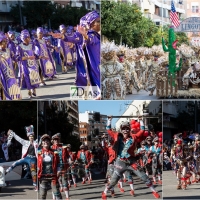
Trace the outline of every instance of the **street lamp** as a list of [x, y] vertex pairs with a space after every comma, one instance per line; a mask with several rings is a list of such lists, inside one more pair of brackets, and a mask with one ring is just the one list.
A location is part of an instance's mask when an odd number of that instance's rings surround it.
[[18, 1], [19, 10], [20, 16], [20, 22], [22, 26], [23, 24], [22, 15], [21, 8], [20, 1]]
[[124, 104], [129, 106], [130, 106], [130, 105], [135, 107], [136, 108], [139, 115], [140, 115], [140, 113], [138, 107], [132, 104]]

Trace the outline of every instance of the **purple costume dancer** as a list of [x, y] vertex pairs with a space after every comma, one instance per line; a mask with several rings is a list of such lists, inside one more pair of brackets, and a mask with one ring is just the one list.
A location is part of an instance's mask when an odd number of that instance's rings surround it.
[[16, 46], [18, 45], [18, 41], [15, 39], [15, 35], [14, 32], [10, 31], [7, 33], [9, 38], [7, 39], [9, 40], [7, 46], [7, 48], [9, 48], [11, 52], [11, 54], [15, 55], [16, 53]]
[[32, 41], [37, 38], [36, 30], [33, 29], [31, 32], [31, 37]]
[[[75, 65], [77, 57], [76, 52], [76, 48], [75, 44], [71, 43], [68, 42], [70, 49], [70, 50], [72, 57], [72, 62], [71, 62], [67, 64], [70, 66], [71, 69], [73, 65]], [[68, 26], [67, 29], [67, 31], [66, 31], [68, 35], [72, 35], [74, 32], [74, 27], [72, 26]]]
[[18, 44], [18, 42], [15, 38], [15, 36], [14, 32], [10, 31], [8, 31], [8, 41], [7, 48], [9, 48], [11, 53], [11, 56], [13, 60], [14, 71], [15, 73], [15, 77], [17, 77], [18, 70], [17, 70], [18, 68], [17, 61], [14, 59], [16, 55], [16, 48]]
[[[75, 66], [76, 72], [75, 85], [80, 86], [85, 86], [90, 85], [89, 76], [86, 75], [89, 74], [85, 71], [87, 71], [87, 68], [85, 54], [84, 54], [82, 46], [83, 46], [83, 36], [78, 32], [74, 32], [73, 35], [68, 36], [67, 33], [65, 35], [57, 33], [52, 33], [52, 37], [60, 39], [61, 38], [67, 42], [68, 41], [75, 43], [77, 52], [76, 68]], [[59, 65], [59, 62], [58, 63]]]
[[[64, 73], [68, 71], [69, 65], [70, 67], [73, 63], [72, 53], [71, 51], [70, 44], [73, 44], [68, 42], [67, 42], [62, 39], [58, 39], [58, 46], [60, 54], [59, 64], [60, 63], [62, 67], [62, 72]], [[60, 24], [59, 29], [62, 34], [68, 33], [67, 32], [65, 25], [61, 25]]]
[[[100, 31], [100, 18], [97, 12], [95, 11], [91, 11], [93, 12], [87, 13], [83, 18], [82, 16], [80, 24], [85, 24], [89, 26], [91, 30], [87, 32], [85, 28], [80, 26], [77, 26], [78, 32], [76, 32], [72, 35], [68, 35], [66, 34], [62, 36], [61, 34], [52, 34], [53, 37], [65, 39], [63, 41], [75, 43], [77, 48], [77, 58], [76, 65], [77, 71], [75, 84], [78, 86], [86, 86], [88, 85], [93, 86], [97, 86], [100, 90], [100, 71], [99, 67], [100, 63], [100, 36], [98, 32]], [[84, 43], [86, 47], [86, 50], [84, 54], [83, 47]]]
[[54, 76], [53, 74], [52, 78], [57, 78], [55, 75], [56, 73], [57, 75], [56, 69], [56, 65], [55, 61], [53, 57], [54, 48], [52, 48], [51, 42], [51, 38], [49, 37], [43, 37], [43, 40], [45, 40], [47, 45], [47, 50], [49, 58], [52, 63], [54, 69]]
[[20, 86], [29, 90], [28, 93], [30, 99], [33, 96], [31, 95], [36, 96], [36, 89], [39, 85], [41, 83], [41, 79], [40, 79], [38, 70], [38, 66], [36, 62], [36, 58], [38, 58], [35, 52], [39, 51], [38, 50], [34, 45], [30, 43], [30, 35], [28, 31], [29, 30], [23, 30], [21, 33], [21, 38], [22, 42], [17, 48], [17, 53], [18, 59], [20, 66]]
[[92, 86], [98, 86], [100, 90], [100, 68], [99, 70], [100, 62], [100, 36], [98, 32], [100, 32], [100, 18], [99, 14], [95, 11], [94, 11], [87, 13], [84, 17], [86, 22], [90, 28], [91, 29], [87, 32], [85, 28], [80, 26], [77, 27], [78, 31], [82, 34], [85, 40], [84, 42], [86, 46], [86, 52], [87, 66], [89, 74], [90, 80]]
[[[60, 55], [59, 52], [55, 51], [54, 50], [53, 55], [59, 65], [61, 65], [60, 59]], [[58, 40], [60, 39], [54, 38], [52, 36], [51, 40], [52, 38], [52, 43], [54, 46], [58, 46]], [[54, 33], [59, 33], [59, 31], [55, 30]]]
[[9, 49], [5, 47], [7, 46], [7, 44], [5, 35], [0, 35], [0, 70], [1, 88], [1, 100], [17, 100], [21, 99], [21, 92], [14, 74], [13, 65], [11, 57], [11, 53]]
[[75, 82], [76, 86], [87, 86], [91, 85], [90, 80], [89, 74], [88, 72], [86, 59], [85, 54], [83, 50], [83, 46], [84, 42], [83, 37], [79, 32], [76, 32], [72, 34], [74, 35], [69, 35], [65, 34], [65, 39], [63, 40], [68, 41], [74, 43], [75, 43], [77, 52], [77, 58], [75, 67], [76, 71], [76, 73]]
[[55, 73], [55, 68], [52, 63], [48, 53], [48, 47], [52, 47], [47, 45], [45, 40], [43, 38], [42, 40], [44, 31], [42, 27], [38, 27], [37, 30], [37, 37], [34, 41], [35, 46], [39, 47], [38, 48], [37, 54], [39, 58], [40, 66], [42, 72], [42, 76], [45, 77], [49, 77], [49, 78], [54, 76], [56, 72]]

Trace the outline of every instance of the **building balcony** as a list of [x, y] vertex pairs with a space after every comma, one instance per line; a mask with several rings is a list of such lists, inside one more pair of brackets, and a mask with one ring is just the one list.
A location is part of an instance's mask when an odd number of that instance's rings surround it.
[[153, 14], [149, 13], [146, 13], [145, 11], [144, 16], [145, 17], [149, 19], [153, 19]]
[[74, 105], [75, 104], [77, 107], [78, 105], [78, 101], [72, 101]]
[[78, 107], [70, 104], [66, 105], [74, 111], [74, 112], [78, 113]]
[[78, 122], [78, 115], [73, 114], [70, 112], [68, 113], [70, 117], [75, 118]]
[[[159, 7], [165, 8], [169, 10], [171, 10], [171, 1], [167, 0], [152, 0], [152, 3]], [[181, 12], [185, 13], [184, 5], [182, 3], [178, 3], [182, 1], [180, 0], [179, 2], [174, 4], [177, 12]]]
[[72, 2], [71, 5], [73, 7], [80, 7], [78, 8], [82, 7], [82, 3], [78, 2]]
[[160, 22], [160, 24], [161, 26], [163, 21], [163, 25], [170, 24], [170, 21], [168, 17], [163, 17], [155, 14], [151, 14], [152, 16], [152, 18], [151, 19], [155, 22]]
[[89, 1], [89, 4], [87, 8], [89, 10], [99, 10], [100, 2], [101, 1], [97, 2], [99, 1]]
[[76, 127], [79, 128], [78, 124], [72, 124]]
[[98, 5], [102, 4], [101, 3], [101, 0], [93, 0], [94, 3]]

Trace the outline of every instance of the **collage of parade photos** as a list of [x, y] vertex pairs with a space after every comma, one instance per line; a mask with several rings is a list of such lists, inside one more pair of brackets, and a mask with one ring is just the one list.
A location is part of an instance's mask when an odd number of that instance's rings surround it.
[[200, 199], [200, 0], [194, 0], [70, 0], [28, 0], [0, 0], [0, 200], [36, 200], [40, 199], [55, 200], [61, 199], [74, 200], [141, 199], [145, 200], [162, 199], [166, 200], [187, 199]]

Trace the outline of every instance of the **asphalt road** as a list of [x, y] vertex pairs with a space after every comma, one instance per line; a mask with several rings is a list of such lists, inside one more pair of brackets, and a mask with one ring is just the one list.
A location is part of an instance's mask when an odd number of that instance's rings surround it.
[[[91, 199], [100, 200], [102, 191], [104, 191], [105, 186], [104, 179], [105, 175], [100, 173], [98, 170], [94, 170], [93, 173], [93, 180], [91, 184], [85, 183], [87, 184], [82, 185], [80, 179], [78, 179], [77, 184], [77, 188], [71, 187], [70, 190], [70, 200], [87, 199]], [[0, 194], [0, 198], [1, 200], [6, 199], [18, 200], [19, 199], [37, 199], [38, 192], [33, 191], [32, 180], [30, 179], [26, 180], [22, 179], [21, 180], [15, 181], [10, 181], [11, 185], [3, 188]], [[124, 199], [122, 200], [129, 199], [155, 199], [152, 194], [149, 188], [147, 188], [145, 184], [138, 178], [135, 176], [132, 178], [134, 179], [134, 183], [135, 195], [134, 197], [129, 194], [130, 190], [130, 186], [126, 183], [123, 183], [123, 187], [125, 191], [124, 193], [121, 193], [117, 186], [115, 188], [115, 199]], [[155, 185], [156, 189], [159, 193], [161, 196], [160, 200], [161, 198], [162, 200], [162, 185]], [[49, 189], [47, 195], [47, 199], [52, 199], [51, 189]], [[108, 195], [107, 199], [112, 199], [110, 194], [108, 192]], [[62, 193], [63, 200], [64, 199], [66, 198], [64, 193]]]
[[[83, 185], [81, 184], [81, 180], [79, 179], [77, 183], [77, 188], [71, 187], [69, 192], [70, 196], [70, 200], [75, 200], [82, 199], [80, 200], [91, 199], [100, 200], [102, 191], [104, 191], [105, 187], [104, 179], [105, 175], [101, 174], [99, 174], [99, 172], [95, 170], [94, 172], [93, 170], [93, 180], [90, 185], [89, 183]], [[129, 199], [155, 199], [152, 194], [149, 188], [147, 188], [145, 184], [139, 179], [135, 176], [134, 177], [134, 182], [135, 195], [134, 197], [129, 194], [130, 191], [130, 187], [127, 183], [123, 183], [125, 192], [123, 193], [120, 192], [117, 186], [115, 188], [115, 199], [124, 199], [122, 200]], [[162, 197], [162, 186], [160, 185], [155, 185], [156, 189]], [[52, 199], [51, 190], [49, 190], [47, 195], [47, 199]], [[108, 192], [108, 196], [107, 199], [112, 199], [110, 194]], [[62, 196], [64, 200], [66, 198], [63, 191]]]
[[32, 184], [32, 180], [30, 179], [20, 179], [22, 180], [10, 181], [10, 184], [12, 185], [2, 188], [0, 195], [0, 198], [1, 200], [8, 199], [16, 200], [21, 199], [27, 199], [25, 200], [32, 199], [37, 199], [38, 194], [35, 190], [34, 192], [34, 188]]
[[149, 93], [151, 93], [144, 90], [142, 90], [138, 92], [134, 89], [133, 92], [133, 94], [127, 94], [125, 98], [125, 100], [155, 100], [160, 98], [156, 97], [156, 89], [151, 97], [150, 95], [149, 97]]

